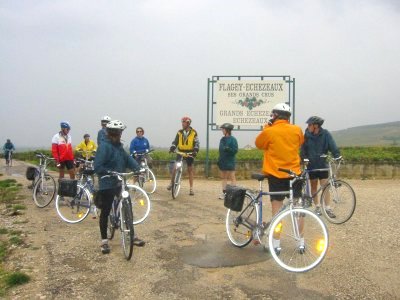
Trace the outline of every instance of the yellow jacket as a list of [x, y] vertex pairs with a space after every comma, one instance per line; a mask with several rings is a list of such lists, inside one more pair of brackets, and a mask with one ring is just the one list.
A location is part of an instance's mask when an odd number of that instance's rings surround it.
[[281, 168], [293, 170], [296, 174], [300, 174], [300, 156], [299, 154], [300, 148], [304, 141], [302, 130], [299, 126], [290, 124], [288, 120], [277, 120], [270, 126], [266, 126], [258, 136], [255, 141], [255, 144], [258, 149], [264, 150], [263, 171], [266, 174], [274, 176], [278, 178], [288, 178], [289, 174], [277, 170]]
[[89, 158], [93, 156], [94, 156], [94, 151], [98, 150], [97, 149], [97, 147], [94, 141], [90, 140], [89, 141], [87, 145], [85, 142], [85, 140], [83, 140], [80, 144], [75, 147], [75, 150], [78, 151], [82, 151], [82, 156], [85, 157]]

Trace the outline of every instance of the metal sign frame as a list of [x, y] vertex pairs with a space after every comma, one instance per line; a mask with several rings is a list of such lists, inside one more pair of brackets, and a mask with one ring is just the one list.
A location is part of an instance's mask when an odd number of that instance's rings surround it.
[[[295, 121], [295, 78], [293, 78], [289, 75], [256, 75], [244, 76], [240, 75], [234, 76], [228, 76], [222, 75], [220, 76], [212, 76], [210, 80], [208, 77], [207, 86], [207, 120], [206, 143], [206, 153], [205, 172], [206, 177], [210, 176], [209, 175], [209, 170], [210, 166], [209, 161], [209, 146], [210, 130], [215, 131], [220, 130], [217, 125], [215, 121], [214, 108], [217, 103], [214, 97], [214, 84], [223, 79], [235, 79], [235, 78], [239, 81], [243, 80], [244, 81], [252, 79], [262, 80], [266, 80], [277, 79], [285, 81], [287, 85], [287, 98], [285, 102], [290, 105], [292, 109], [291, 122], [294, 123]], [[235, 126], [237, 131], [258, 131], [262, 129], [262, 125], [260, 128], [242, 128], [239, 126]]]

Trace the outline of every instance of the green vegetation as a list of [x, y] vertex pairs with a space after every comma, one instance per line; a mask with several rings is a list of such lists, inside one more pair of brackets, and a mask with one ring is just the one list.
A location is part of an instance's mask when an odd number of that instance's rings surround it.
[[[0, 228], [0, 298], [6, 295], [7, 290], [17, 285], [23, 284], [29, 281], [31, 279], [28, 275], [21, 272], [13, 272], [4, 269], [3, 264], [12, 247], [23, 245], [24, 241], [22, 236], [23, 232], [20, 230]], [[15, 212], [26, 209], [25, 205], [15, 203], [18, 191], [21, 189], [22, 185], [16, 183], [16, 180], [12, 179], [0, 180], [0, 203], [12, 211]]]

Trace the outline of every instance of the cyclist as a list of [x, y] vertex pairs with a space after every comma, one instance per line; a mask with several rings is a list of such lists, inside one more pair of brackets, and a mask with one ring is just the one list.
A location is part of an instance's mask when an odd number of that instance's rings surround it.
[[59, 178], [64, 178], [64, 168], [66, 167], [68, 171], [70, 179], [75, 179], [74, 164], [74, 157], [72, 145], [72, 141], [71, 137], [69, 133], [71, 128], [69, 123], [63, 120], [60, 124], [61, 129], [58, 133], [53, 136], [52, 141], [52, 154], [56, 162], [56, 165], [59, 170]]
[[97, 149], [97, 147], [94, 141], [90, 139], [90, 135], [86, 133], [83, 137], [84, 139], [81, 143], [76, 146], [75, 149], [77, 151], [82, 151], [82, 156], [86, 159], [92, 160], [94, 156]]
[[5, 145], [4, 143], [3, 149], [4, 155], [6, 162], [7, 166], [9, 164], [10, 156], [10, 155], [14, 150], [15, 152], [15, 148], [13, 144], [10, 139], [7, 139]]
[[[170, 153], [175, 151], [177, 147], [179, 151], [187, 153], [192, 152], [191, 156], [182, 158], [186, 161], [188, 172], [189, 178], [190, 190], [189, 195], [194, 196], [193, 187], [194, 167], [193, 169], [194, 160], [199, 150], [199, 141], [197, 133], [191, 126], [192, 119], [186, 116], [181, 119], [182, 129], [178, 131], [172, 144], [169, 151]], [[172, 173], [171, 181], [167, 188], [169, 190], [171, 190], [173, 182], [175, 175], [175, 169]]]
[[[148, 139], [144, 137], [144, 130], [142, 127], [138, 127], [137, 126], [136, 131], [137, 137], [133, 138], [130, 144], [130, 151], [131, 155], [135, 158], [138, 163], [140, 163], [140, 158], [136, 154], [148, 153], [150, 149], [150, 145]], [[149, 155], [145, 155], [149, 166], [151, 166], [151, 158]]]
[[235, 170], [235, 157], [238, 151], [238, 144], [236, 138], [231, 135], [231, 131], [233, 130], [234, 126], [229, 123], [225, 123], [220, 126], [222, 130], [223, 136], [220, 141], [219, 146], [219, 156], [217, 164], [221, 172], [222, 184], [222, 190], [223, 192], [219, 198], [219, 199], [223, 200], [226, 192], [226, 187], [228, 179], [232, 185], [236, 185]]
[[[255, 144], [258, 149], [264, 150], [263, 169], [263, 173], [268, 175], [269, 192], [288, 191], [290, 187], [290, 178], [288, 174], [277, 170], [280, 168], [289, 169], [299, 175], [301, 173], [299, 152], [304, 140], [303, 134], [300, 127], [289, 123], [291, 112], [290, 106], [285, 103], [279, 103], [273, 108], [269, 122], [259, 134], [256, 138]], [[271, 199], [272, 215], [275, 215], [283, 205], [284, 195], [270, 195]], [[294, 197], [301, 197], [301, 186], [297, 185], [294, 191]], [[273, 239], [274, 248], [279, 252], [280, 248], [280, 239]]]
[[[321, 127], [325, 120], [317, 116], [311, 116], [306, 122], [308, 125], [304, 135], [304, 139], [305, 141], [301, 149], [301, 157], [309, 159], [309, 163], [307, 167], [308, 170], [328, 168], [326, 160], [320, 156], [325, 155], [330, 151], [335, 159], [341, 159], [340, 152], [334, 140], [328, 130]], [[326, 184], [329, 176], [328, 171], [317, 171], [309, 173], [311, 189], [312, 194], [316, 193], [318, 186], [318, 180], [321, 185]], [[327, 204], [325, 210], [330, 218], [334, 218], [336, 217], [333, 211], [329, 205], [331, 200], [328, 198], [326, 202]], [[314, 197], [313, 201], [316, 206], [315, 211], [318, 215], [321, 215], [320, 197]]]
[[106, 126], [111, 120], [112, 119], [108, 116], [104, 116], [101, 120], [101, 124], [102, 128], [98, 131], [97, 140], [97, 145], [100, 146], [101, 142], [102, 142], [107, 138], [106, 135]]
[[[102, 241], [101, 244], [101, 250], [104, 255], [110, 253], [110, 248], [108, 244], [107, 233], [108, 220], [114, 197], [121, 193], [121, 184], [116, 177], [107, 177], [101, 178], [109, 171], [114, 171], [122, 173], [128, 168], [137, 172], [140, 168], [136, 161], [129, 155], [125, 151], [121, 142], [121, 136], [123, 131], [126, 127], [120, 120], [113, 120], [107, 123], [106, 128], [107, 139], [104, 140], [99, 146], [94, 164], [95, 173], [99, 176], [99, 190], [96, 196], [96, 204], [101, 210], [99, 221], [100, 232]], [[134, 243], [137, 246], [144, 246], [145, 242], [135, 236]]]

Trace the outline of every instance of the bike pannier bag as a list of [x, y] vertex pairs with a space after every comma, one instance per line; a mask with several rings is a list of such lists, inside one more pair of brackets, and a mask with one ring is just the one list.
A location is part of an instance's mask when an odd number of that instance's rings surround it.
[[224, 199], [224, 206], [234, 211], [241, 211], [243, 206], [245, 196], [246, 192], [246, 189], [237, 186], [227, 185], [226, 187], [226, 191]]
[[78, 180], [76, 180], [61, 178], [63, 179], [59, 179], [58, 195], [68, 197], [75, 197], [77, 193], [77, 184]]
[[35, 173], [39, 172], [38, 171], [36, 167], [28, 167], [26, 171], [26, 179], [28, 180], [32, 180], [30, 181], [34, 180], [35, 176]]

